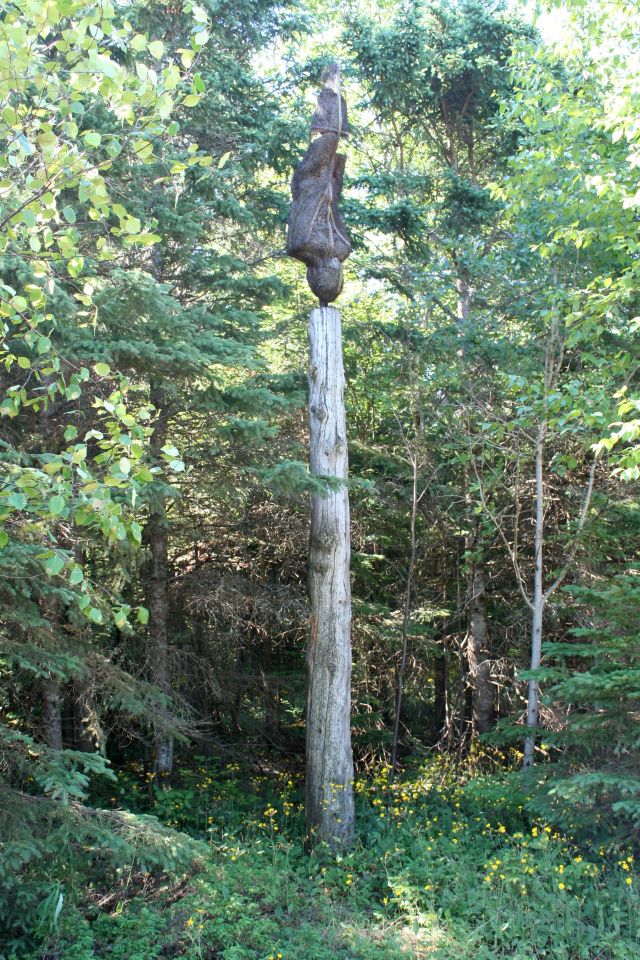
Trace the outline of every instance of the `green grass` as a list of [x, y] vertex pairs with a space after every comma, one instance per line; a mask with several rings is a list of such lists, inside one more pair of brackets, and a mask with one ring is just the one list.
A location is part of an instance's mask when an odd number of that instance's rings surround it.
[[385, 769], [357, 783], [359, 837], [353, 852], [335, 857], [326, 849], [304, 853], [300, 780], [288, 771], [273, 769], [252, 776], [234, 765], [222, 769], [202, 761], [198, 769], [184, 771], [174, 789], [154, 792], [133, 770], [119, 776], [119, 787], [102, 801], [141, 812], [152, 810], [165, 823], [198, 839], [195, 866], [185, 874], [122, 867], [109, 884], [92, 888], [79, 876], [45, 948], [29, 955], [40, 960], [147, 960], [178, 957], [194, 960], [370, 960], [429, 957], [435, 960], [529, 960], [544, 957], [560, 960], [633, 960], [640, 957], [639, 929], [640, 902], [632, 852], [626, 850], [608, 858], [605, 848], [578, 847], [548, 826], [528, 821], [519, 777], [512, 775], [461, 777], [434, 761], [402, 780], [391, 782]]

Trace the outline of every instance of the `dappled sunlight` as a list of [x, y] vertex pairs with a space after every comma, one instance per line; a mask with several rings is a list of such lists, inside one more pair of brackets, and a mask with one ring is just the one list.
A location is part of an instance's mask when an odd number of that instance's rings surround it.
[[[258, 958], [282, 954], [283, 960], [324, 949], [344, 958], [470, 958], [491, 942], [495, 957], [529, 957], [523, 945], [535, 941], [540, 950], [552, 950], [560, 928], [566, 941], [586, 942], [605, 951], [611, 944], [612, 919], [621, 942], [631, 943], [638, 935], [639, 902], [633, 851], [620, 848], [615, 856], [602, 845], [587, 847], [529, 812], [525, 780], [517, 773], [477, 773], [482, 758], [476, 754], [463, 766], [437, 754], [399, 776], [385, 763], [358, 777], [355, 786], [359, 828], [355, 849], [337, 855], [318, 845], [310, 856], [305, 852], [301, 774], [281, 766], [265, 776], [237, 763], [219, 764], [203, 758], [195, 769], [183, 768], [172, 787], [151, 787], [151, 800], [142, 771], [120, 772], [119, 805], [149, 806], [153, 813], [197, 839], [196, 870], [175, 893], [160, 884], [155, 893], [135, 887], [120, 903], [135, 915], [150, 897], [170, 896], [175, 924], [172, 934], [185, 950], [211, 948], [239, 941]], [[271, 953], [260, 953], [262, 941], [273, 938]], [[489, 750], [484, 763], [491, 768], [496, 754]]]
[[0, 960], [640, 960], [640, 5], [638, 0], [33, 0], [0, 0]]

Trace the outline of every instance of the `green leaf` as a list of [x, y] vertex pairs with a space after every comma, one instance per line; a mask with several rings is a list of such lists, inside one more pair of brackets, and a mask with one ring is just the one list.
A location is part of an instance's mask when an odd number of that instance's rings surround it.
[[136, 614], [138, 622], [143, 625], [147, 625], [149, 618], [149, 612], [147, 608], [142, 606], [137, 609], [137, 614]]
[[67, 387], [65, 391], [66, 397], [69, 400], [73, 400], [78, 399], [81, 395], [81, 389], [77, 383], [70, 383]]
[[139, 219], [135, 217], [129, 216], [123, 220], [121, 224], [122, 228], [126, 233], [131, 234], [136, 234], [140, 232], [141, 227], [141, 223]]
[[48, 505], [50, 513], [55, 516], [61, 515], [65, 509], [66, 505], [65, 499], [60, 495], [54, 495], [49, 500]]
[[160, 235], [151, 233], [144, 233], [134, 236], [126, 236], [123, 240], [123, 245], [128, 247], [133, 245], [144, 246], [151, 246], [157, 243], [162, 239]]
[[148, 46], [149, 53], [156, 59], [161, 59], [164, 53], [165, 49], [164, 43], [160, 40], [156, 40], [149, 43]]
[[109, 365], [102, 362], [94, 364], [93, 368], [96, 374], [101, 377], [107, 377], [111, 373], [111, 369]]
[[57, 554], [55, 554], [45, 561], [45, 570], [48, 576], [53, 576], [60, 573], [65, 566], [65, 562], [64, 558]]
[[196, 48], [202, 47], [208, 42], [210, 35], [208, 31], [204, 30], [196, 33], [193, 37], [193, 42]]

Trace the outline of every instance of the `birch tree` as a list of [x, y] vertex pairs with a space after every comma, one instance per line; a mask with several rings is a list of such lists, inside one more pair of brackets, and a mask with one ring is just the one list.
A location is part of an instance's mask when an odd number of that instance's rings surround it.
[[[526, 264], [513, 263], [515, 275], [521, 270], [530, 298], [524, 323], [544, 347], [543, 372], [522, 368], [527, 376], [514, 378], [514, 415], [505, 435], [526, 432], [533, 466], [532, 524], [533, 528], [533, 570], [529, 580], [519, 552], [519, 538], [527, 497], [516, 482], [514, 524], [508, 537], [484, 488], [483, 504], [496, 521], [515, 570], [518, 585], [531, 616], [531, 651], [523, 766], [528, 769], [533, 764], [540, 703], [539, 676], [543, 647], [543, 623], [546, 606], [573, 569], [593, 498], [598, 455], [616, 444], [615, 435], [597, 443], [614, 415], [611, 384], [618, 383], [622, 397], [637, 368], [627, 346], [633, 339], [637, 266], [629, 251], [635, 243], [638, 175], [635, 148], [638, 135], [629, 120], [630, 104], [637, 86], [637, 71], [628, 69], [637, 15], [625, 2], [610, 7], [624, 12], [625, 29], [612, 33], [610, 16], [591, 12], [576, 18], [555, 51], [523, 43], [514, 57], [513, 70], [519, 86], [517, 98], [503, 107], [503, 121], [521, 130], [520, 147], [502, 187], [493, 190], [494, 196], [506, 202], [508, 216], [528, 250]], [[564, 478], [579, 467], [584, 488], [565, 541], [564, 552], [550, 571], [545, 555], [549, 480], [552, 473]], [[573, 454], [563, 456], [558, 452], [558, 437], [572, 438]]]

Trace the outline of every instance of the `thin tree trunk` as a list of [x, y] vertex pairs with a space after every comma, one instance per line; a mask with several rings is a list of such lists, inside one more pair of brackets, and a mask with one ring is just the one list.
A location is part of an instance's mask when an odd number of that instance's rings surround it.
[[[149, 611], [149, 674], [151, 682], [168, 698], [171, 693], [168, 662], [168, 528], [166, 512], [166, 497], [156, 490], [149, 507], [149, 516], [145, 531], [145, 538], [149, 552], [149, 561], [147, 575], [147, 603]], [[154, 753], [153, 768], [157, 777], [166, 778], [171, 775], [173, 767], [173, 739], [169, 731], [169, 710], [163, 707], [154, 723]], [[152, 384], [150, 392], [151, 402], [159, 413], [151, 440], [151, 453], [154, 460], [159, 460], [161, 449], [166, 443], [167, 429], [166, 403], [164, 391], [160, 386]]]
[[273, 662], [271, 634], [267, 628], [262, 639], [261, 658], [261, 671], [263, 690], [265, 717], [265, 735], [271, 740], [277, 740], [279, 736], [279, 707], [278, 686], [273, 677]]
[[[534, 546], [535, 561], [534, 572], [534, 587], [532, 605], [531, 658], [530, 670], [538, 670], [541, 661], [542, 629], [545, 599], [543, 591], [543, 549], [544, 527], [544, 490], [543, 469], [544, 443], [546, 431], [546, 419], [539, 425], [535, 448], [535, 523]], [[533, 732], [537, 726], [539, 709], [539, 684], [537, 679], [530, 679], [528, 686], [527, 724], [528, 732], [524, 746], [523, 770], [530, 768], [533, 764], [535, 737]]]
[[[323, 495], [313, 493], [309, 554], [310, 629], [308, 652], [306, 822], [310, 842], [323, 841], [334, 847], [349, 846], [354, 838], [353, 764], [350, 732], [351, 680], [351, 620], [349, 499], [345, 483]], [[310, 467], [313, 476], [338, 478], [346, 482], [348, 466], [340, 312], [335, 307], [320, 307], [311, 312], [309, 323], [310, 354], [309, 381]]]
[[[63, 750], [62, 703], [62, 693], [60, 679], [53, 674], [44, 680], [42, 692], [43, 700], [42, 735], [46, 744], [53, 749]], [[48, 622], [47, 630], [54, 634], [57, 627], [57, 602], [47, 591], [40, 600], [44, 619]], [[40, 413], [40, 419], [43, 436], [46, 440], [51, 440], [53, 406], [50, 402], [44, 405]], [[42, 387], [47, 388], [54, 382], [55, 378], [53, 374], [43, 376]]]
[[242, 733], [240, 722], [240, 713], [242, 704], [244, 667], [247, 656], [243, 639], [241, 637], [238, 645], [233, 675], [233, 684], [229, 704], [232, 728], [238, 734]]
[[202, 664], [208, 661], [208, 647], [205, 626], [202, 616], [196, 610], [192, 625], [192, 633], [193, 651], [199, 662], [193, 673], [192, 682], [197, 680], [198, 688], [194, 693], [194, 697], [200, 717], [206, 724], [210, 722], [211, 707], [209, 685], [201, 680], [203, 671]]
[[60, 682], [57, 677], [49, 676], [43, 683], [43, 718], [42, 723], [44, 740], [49, 747], [56, 750], [63, 750], [63, 744], [61, 707], [62, 701], [62, 696]]
[[[486, 611], [486, 576], [482, 557], [478, 555], [480, 546], [478, 524], [473, 522], [473, 506], [470, 494], [470, 464], [465, 469], [465, 497], [467, 509], [467, 520], [472, 530], [465, 538], [468, 568], [467, 581], [467, 619], [466, 652], [472, 688], [472, 735], [490, 731], [494, 724], [494, 688], [491, 680], [490, 657], [488, 647], [489, 635]], [[457, 264], [457, 312], [459, 333], [464, 339], [467, 335], [473, 292], [467, 271]], [[464, 354], [466, 345], [463, 338], [462, 349]]]
[[467, 622], [466, 651], [471, 689], [472, 736], [488, 732], [492, 729], [494, 722], [494, 687], [491, 678], [488, 623], [486, 609], [486, 573], [481, 538], [481, 523], [473, 518], [473, 504], [471, 496], [471, 467], [477, 475], [473, 461], [465, 466], [465, 498], [469, 531], [465, 538], [465, 549], [467, 569]]
[[[458, 321], [458, 331], [461, 336], [466, 337], [467, 331], [466, 327], [468, 322], [470, 312], [473, 293], [468, 272], [456, 262], [456, 275], [457, 307], [456, 312]], [[463, 353], [465, 350], [464, 341], [462, 347]]]
[[416, 539], [416, 526], [418, 503], [417, 481], [418, 477], [418, 463], [417, 456], [414, 456], [412, 463], [413, 470], [412, 485], [412, 500], [410, 526], [410, 555], [405, 590], [402, 629], [402, 646], [401, 657], [397, 675], [397, 684], [391, 757], [391, 767], [395, 770], [397, 759], [397, 754], [403, 695], [403, 684], [407, 658], [408, 646], [408, 634], [414, 573], [416, 561], [417, 544]]
[[486, 612], [486, 578], [483, 560], [472, 559], [469, 576], [469, 594], [467, 654], [472, 693], [472, 715], [474, 735], [488, 732], [493, 728], [495, 716], [494, 705], [494, 686], [491, 679], [490, 658], [488, 647], [488, 628]]
[[449, 717], [449, 681], [447, 655], [444, 648], [441, 654], [435, 658], [434, 665], [434, 708], [435, 742], [439, 741], [448, 727]]

